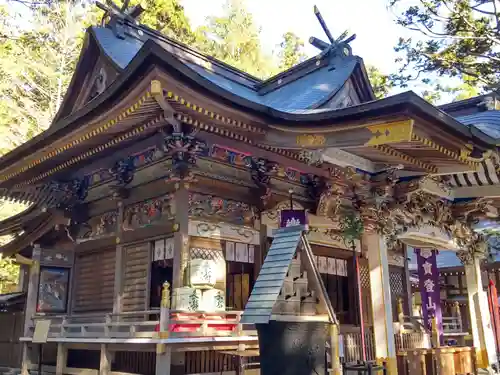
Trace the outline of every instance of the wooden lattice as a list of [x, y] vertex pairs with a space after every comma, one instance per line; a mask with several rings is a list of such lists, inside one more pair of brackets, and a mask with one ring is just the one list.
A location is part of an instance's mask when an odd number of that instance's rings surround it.
[[361, 288], [365, 289], [369, 289], [370, 287], [369, 270], [367, 265], [360, 265], [359, 269], [360, 275], [360, 282]]
[[224, 260], [224, 256], [223, 251], [218, 249], [202, 248], [190, 248], [190, 259], [202, 259], [218, 261], [220, 260]]
[[398, 272], [390, 272], [390, 280], [391, 293], [394, 295], [402, 295], [404, 294], [403, 287], [403, 277], [402, 273]]

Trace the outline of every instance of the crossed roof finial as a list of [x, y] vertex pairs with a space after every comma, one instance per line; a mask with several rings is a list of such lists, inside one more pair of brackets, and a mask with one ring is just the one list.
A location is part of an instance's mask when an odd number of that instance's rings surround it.
[[317, 18], [329, 41], [329, 43], [314, 37], [311, 37], [309, 40], [310, 44], [322, 51], [321, 56], [323, 56], [332, 51], [339, 49], [345, 54], [351, 54], [352, 52], [349, 43], [356, 38], [356, 33], [348, 37], [348, 30], [345, 31], [336, 39], [333, 37], [322, 16], [317, 6], [314, 6], [314, 12]]
[[129, 8], [129, 4], [130, 0], [124, 0], [122, 6], [120, 7], [113, 2], [113, 0], [106, 0], [106, 4], [104, 4], [99, 1], [95, 1], [96, 6], [105, 12], [103, 19], [103, 23], [109, 18], [108, 24], [113, 28], [117, 37], [123, 38], [122, 34], [123, 32], [123, 24], [125, 20], [132, 22], [136, 22], [137, 19], [144, 11], [146, 9], [139, 4]]

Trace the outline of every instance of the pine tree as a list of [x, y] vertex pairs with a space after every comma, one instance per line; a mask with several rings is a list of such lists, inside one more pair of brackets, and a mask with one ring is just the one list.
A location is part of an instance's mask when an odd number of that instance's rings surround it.
[[[436, 0], [426, 1], [390, 0], [389, 4], [398, 13], [397, 24], [415, 32], [418, 38], [400, 38], [395, 50], [401, 54], [397, 61], [400, 65], [399, 71], [391, 76], [392, 81], [399, 86], [405, 87], [412, 81], [419, 80], [425, 84], [429, 84], [441, 77], [454, 77], [460, 79], [465, 85], [459, 84], [455, 89], [461, 92], [461, 98], [477, 92], [473, 88], [478, 87], [483, 90], [498, 90], [500, 83], [500, 9], [498, 0]], [[431, 81], [429, 74], [433, 77]]]
[[265, 78], [277, 73], [278, 69], [273, 63], [271, 57], [266, 55], [263, 51], [260, 42], [260, 29], [255, 25], [252, 14], [247, 10], [243, 0], [228, 0], [225, 6], [225, 12], [223, 16], [217, 17], [208, 17], [206, 26], [201, 27], [198, 31], [203, 36], [199, 38], [197, 47], [203, 52], [243, 71], [260, 78]]

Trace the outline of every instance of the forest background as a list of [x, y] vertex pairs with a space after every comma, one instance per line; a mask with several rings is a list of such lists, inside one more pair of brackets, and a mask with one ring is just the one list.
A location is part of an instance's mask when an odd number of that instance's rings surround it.
[[[0, 156], [48, 128], [61, 103], [70, 80], [83, 43], [86, 27], [100, 23], [103, 13], [89, 0], [0, 0]], [[381, 98], [396, 90], [402, 90], [418, 82], [419, 94], [427, 100], [437, 104], [443, 97], [459, 100], [498, 89], [500, 69], [500, 0], [388, 0], [387, 7], [394, 15], [394, 22], [414, 32], [415, 37], [401, 38], [395, 48], [397, 55], [393, 72], [384, 75], [376, 68], [367, 64], [368, 73], [377, 98]], [[179, 0], [144, 0], [140, 2], [146, 10], [140, 18], [142, 23], [196, 49], [260, 78], [266, 78], [306, 60], [303, 43], [292, 30], [285, 32], [280, 43], [269, 53], [263, 49], [261, 32], [243, 0], [228, 0], [221, 15], [207, 17], [203, 25], [193, 28]], [[0, 257], [0, 293], [15, 291], [18, 278], [18, 268], [11, 259]], [[0, 201], [0, 221], [21, 211], [25, 206]], [[137, 5], [138, 0], [131, 0], [129, 6]], [[4, 243], [12, 238], [2, 238], [0, 243]]]

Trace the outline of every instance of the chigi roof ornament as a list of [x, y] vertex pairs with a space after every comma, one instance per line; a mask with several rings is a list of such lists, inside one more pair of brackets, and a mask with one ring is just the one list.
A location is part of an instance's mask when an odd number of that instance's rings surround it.
[[122, 7], [118, 7], [112, 0], [106, 0], [106, 5], [98, 1], [95, 2], [96, 6], [105, 12], [102, 21], [103, 25], [106, 24], [114, 31], [116, 37], [123, 39], [125, 38], [124, 29], [124, 24], [125, 20], [133, 23], [137, 23], [137, 18], [143, 13], [145, 9], [139, 4], [134, 6], [129, 9], [129, 0], [124, 0]]
[[356, 33], [348, 37], [348, 30], [344, 31], [337, 39], [334, 39], [321, 14], [317, 6], [314, 6], [314, 11], [317, 18], [329, 41], [329, 43], [323, 41], [317, 38], [313, 37], [309, 39], [310, 44], [322, 51], [318, 58], [320, 59], [328, 54], [332, 52], [337, 55], [344, 56], [348, 56], [352, 55], [352, 49], [349, 44], [351, 42], [356, 38]]

